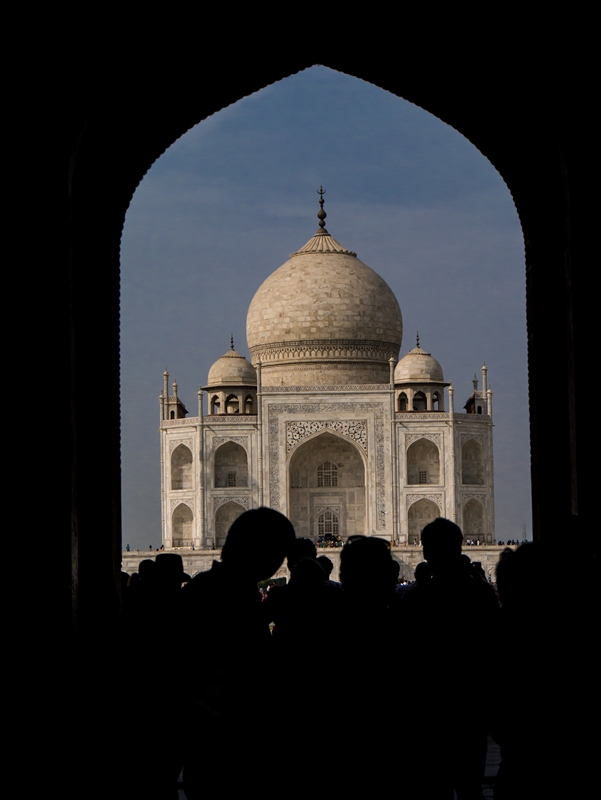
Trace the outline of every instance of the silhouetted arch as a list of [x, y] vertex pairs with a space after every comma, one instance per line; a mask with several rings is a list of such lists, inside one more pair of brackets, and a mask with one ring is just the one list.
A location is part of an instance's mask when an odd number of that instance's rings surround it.
[[246, 450], [240, 445], [234, 442], [229, 441], [219, 447], [215, 454], [215, 467], [214, 471], [215, 483], [215, 487], [246, 487], [248, 484], [248, 462]]
[[250, 394], [246, 396], [245, 401], [245, 406], [244, 413], [247, 414], [253, 414], [254, 412], [253, 402], [253, 398]]
[[210, 415], [218, 415], [221, 410], [221, 405], [220, 400], [218, 395], [213, 395], [210, 401], [210, 407], [209, 411]]
[[407, 451], [407, 483], [411, 485], [416, 484], [439, 484], [440, 480], [440, 460], [438, 447], [432, 442], [424, 438], [422, 438], [411, 444]]
[[403, 392], [399, 395], [398, 402], [398, 411], [403, 412], [408, 411], [408, 399], [406, 394]]
[[225, 542], [229, 529], [233, 523], [245, 510], [243, 506], [234, 501], [230, 501], [218, 507], [215, 517], [215, 527], [216, 547], [221, 548]]
[[191, 547], [193, 543], [193, 528], [194, 516], [192, 511], [187, 504], [180, 503], [173, 512], [172, 519], [172, 541], [173, 547]]
[[426, 498], [422, 498], [411, 505], [408, 511], [408, 540], [409, 544], [418, 544], [421, 539], [421, 533], [424, 527], [440, 515], [440, 510], [437, 504]]
[[484, 476], [484, 468], [483, 449], [479, 442], [473, 439], [470, 439], [462, 445], [462, 483], [469, 485], [482, 485], [485, 483]]
[[191, 450], [183, 444], [179, 444], [174, 450], [171, 457], [171, 487], [173, 490], [193, 488], [193, 458]]

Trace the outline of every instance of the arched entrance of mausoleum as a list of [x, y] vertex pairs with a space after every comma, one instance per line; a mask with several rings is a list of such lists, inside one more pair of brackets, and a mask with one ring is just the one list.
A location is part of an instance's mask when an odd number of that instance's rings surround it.
[[289, 486], [289, 515], [298, 537], [307, 537], [316, 541], [321, 537], [347, 539], [349, 535], [365, 534], [367, 529], [367, 504], [364, 460], [357, 447], [349, 441], [332, 433], [325, 432], [311, 438], [297, 448], [290, 459], [288, 472]]

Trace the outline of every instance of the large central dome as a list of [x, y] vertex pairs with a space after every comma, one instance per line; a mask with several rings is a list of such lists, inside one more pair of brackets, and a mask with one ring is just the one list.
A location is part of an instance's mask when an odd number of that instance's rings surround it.
[[320, 228], [310, 241], [262, 283], [250, 305], [247, 318], [247, 341], [253, 363], [262, 362], [262, 385], [309, 385], [389, 383], [389, 358], [397, 359], [402, 340], [402, 319], [399, 305], [391, 289], [380, 276], [334, 239], [324, 227], [325, 214], [321, 198]]

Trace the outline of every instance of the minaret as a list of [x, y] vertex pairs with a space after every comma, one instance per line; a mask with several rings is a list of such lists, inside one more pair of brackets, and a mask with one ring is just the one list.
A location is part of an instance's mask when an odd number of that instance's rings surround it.
[[162, 394], [164, 399], [163, 401], [162, 408], [163, 414], [162, 419], [169, 419], [169, 375], [166, 365], [163, 375], [163, 389]]

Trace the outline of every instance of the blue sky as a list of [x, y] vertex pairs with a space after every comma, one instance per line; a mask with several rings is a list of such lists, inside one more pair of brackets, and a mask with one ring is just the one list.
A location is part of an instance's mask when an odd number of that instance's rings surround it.
[[121, 246], [122, 288], [121, 373], [122, 409], [123, 537], [134, 549], [160, 544], [159, 393], [166, 364], [191, 415], [196, 415], [196, 393], [213, 362], [228, 349], [231, 333], [238, 351], [247, 356], [245, 325], [247, 308], [260, 283], [311, 237], [317, 227], [318, 187], [324, 185], [329, 233], [388, 281], [400, 304], [405, 325], [401, 356], [414, 346], [416, 329], [422, 346], [441, 363], [446, 379], [454, 382], [456, 410], [460, 410], [472, 390], [472, 376], [486, 361], [493, 390], [497, 539], [521, 538], [523, 522], [531, 532], [523, 237], [511, 196], [500, 175], [467, 139], [431, 114], [368, 83], [323, 67], [313, 67], [245, 98], [189, 130], [151, 168], [137, 190], [128, 211]]

